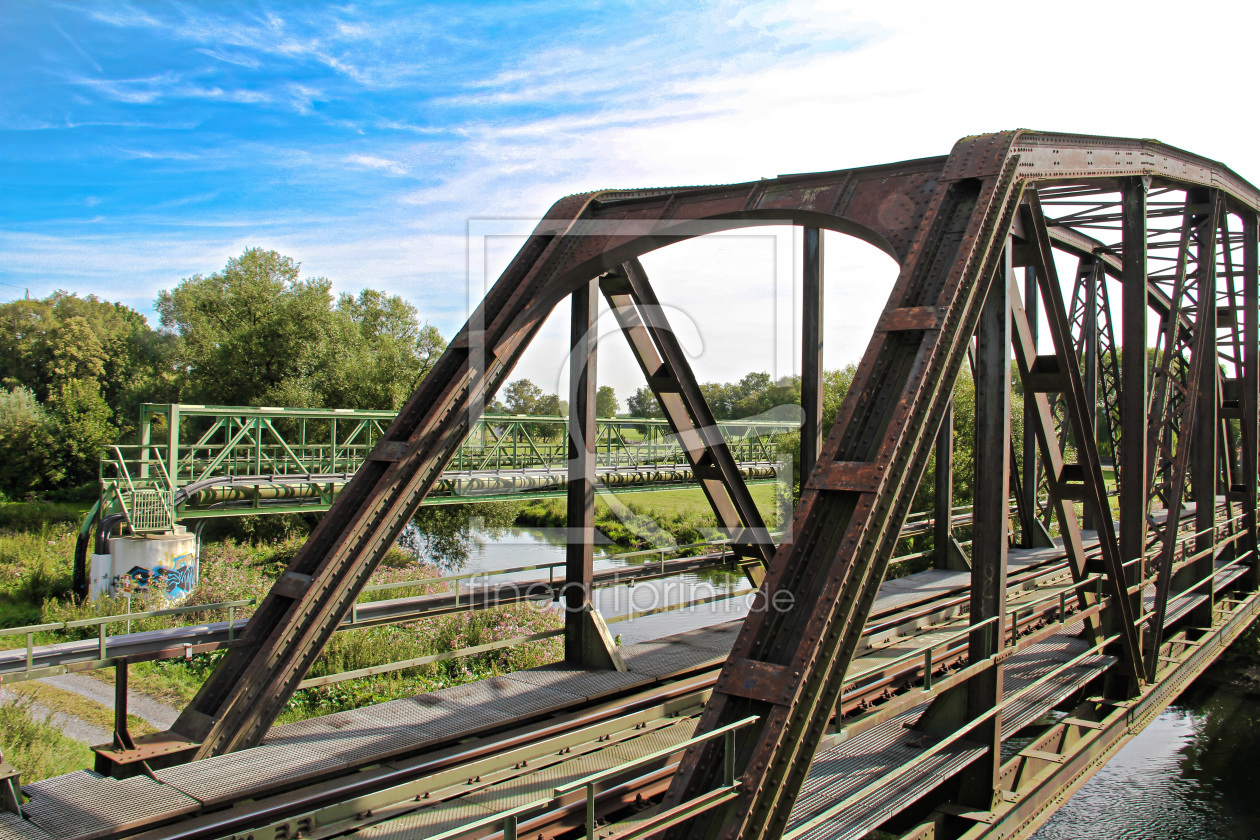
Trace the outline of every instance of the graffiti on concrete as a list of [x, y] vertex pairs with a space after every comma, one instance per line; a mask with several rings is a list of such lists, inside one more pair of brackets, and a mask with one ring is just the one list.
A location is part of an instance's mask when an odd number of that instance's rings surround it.
[[136, 566], [120, 577], [117, 583], [117, 588], [124, 591], [148, 590], [172, 599], [182, 598], [189, 594], [195, 584], [194, 556], [192, 552], [172, 558], [170, 567], [156, 566], [150, 569]]

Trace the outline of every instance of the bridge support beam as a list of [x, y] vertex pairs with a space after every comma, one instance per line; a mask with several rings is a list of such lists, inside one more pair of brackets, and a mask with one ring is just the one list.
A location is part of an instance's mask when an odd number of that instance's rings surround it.
[[[1083, 381], [1085, 397], [1085, 418], [1087, 422], [1087, 432], [1096, 446], [1098, 439], [1098, 396], [1099, 340], [1098, 305], [1099, 285], [1106, 281], [1101, 262], [1091, 259], [1090, 273], [1086, 279], [1085, 309], [1083, 315]], [[1083, 513], [1083, 528], [1094, 531], [1097, 527], [1095, 512], [1086, 504]], [[1103, 515], [1110, 515], [1109, 511]]]
[[[1013, 269], [1009, 245], [983, 305], [977, 327], [975, 365], [975, 425], [973, 531], [969, 620], [973, 629], [968, 638], [968, 661], [973, 664], [984, 662], [999, 653], [1006, 643], [1004, 626], [1009, 528], [1011, 336], [1010, 282]], [[1002, 662], [991, 661], [989, 667], [936, 698], [914, 727], [942, 738], [995, 708], [1003, 698]], [[959, 793], [960, 805], [986, 811], [995, 806], [1001, 763], [1002, 720], [1000, 712], [973, 726], [967, 739], [985, 745], [987, 753], [963, 770]]]
[[[1190, 362], [1198, 368], [1198, 400], [1191, 447], [1191, 478], [1196, 507], [1195, 518], [1195, 553], [1204, 555], [1188, 567], [1188, 583], [1201, 581], [1213, 570], [1216, 560], [1216, 501], [1220, 472], [1218, 445], [1219, 417], [1219, 372], [1217, 348], [1217, 310], [1216, 243], [1221, 224], [1221, 197], [1214, 190], [1211, 199], [1211, 211], [1198, 230], [1197, 263], [1199, 278], [1195, 327], [1205, 338]], [[1189, 621], [1197, 627], [1212, 627], [1212, 589], [1208, 588], [1209, 599], [1193, 610]]]
[[1119, 541], [1121, 558], [1126, 562], [1143, 555], [1146, 549], [1148, 465], [1147, 419], [1150, 390], [1147, 354], [1147, 323], [1149, 300], [1147, 269], [1147, 178], [1127, 178], [1122, 185], [1122, 332], [1121, 381], [1124, 387], [1119, 397], [1122, 420], [1120, 462], [1120, 518]]
[[805, 482], [813, 469], [822, 446], [823, 398], [823, 302], [824, 296], [822, 268], [823, 242], [822, 231], [814, 226], [803, 229], [802, 357], [801, 404], [805, 416], [801, 428], [800, 459], [801, 482]]
[[[1095, 512], [1104, 585], [1113, 600], [1103, 622], [1120, 637], [1115, 653], [1123, 659], [1130, 679], [1129, 692], [1138, 690], [1145, 678], [1140, 632], [1136, 624], [1137, 613], [1127, 590], [1127, 576], [1121, 557], [1097, 446], [1089, 428], [1084, 385], [1081, 379], [1079, 361], [1073, 346], [1068, 316], [1052, 255], [1047, 225], [1035, 188], [1021, 209], [1031, 247], [1055, 354], [1039, 357], [1025, 339], [1017, 343], [1025, 348], [1025, 359], [1019, 364], [1026, 383], [1035, 371], [1033, 389], [1062, 394], [1065, 422], [1077, 443], [1078, 464], [1064, 464], [1060, 457], [1057, 463], [1046, 463], [1051, 492], [1056, 499], [1065, 542], [1075, 573], [1082, 571], [1077, 558], [1083, 558], [1083, 548], [1073, 501], [1079, 499]], [[1050, 449], [1054, 429], [1047, 410], [1043, 415], [1041, 442], [1043, 449]], [[1029, 367], [1027, 354], [1031, 352], [1036, 357]]]
[[598, 304], [599, 294], [598, 281], [593, 279], [575, 289], [571, 297], [571, 334], [569, 366], [570, 394], [569, 398], [566, 575], [563, 593], [565, 620], [565, 661], [569, 664], [626, 671], [626, 667], [602, 619], [592, 605], [593, 582], [594, 506], [596, 483], [597, 428], [596, 421]]
[[674, 331], [668, 322], [643, 269], [636, 259], [623, 264], [623, 274], [604, 274], [598, 283], [609, 303], [652, 390], [716, 516], [721, 528], [731, 537], [733, 553], [740, 559], [743, 572], [754, 586], [760, 586], [775, 546], [705, 399]]
[[971, 568], [970, 560], [953, 534], [952, 525], [954, 448], [953, 444], [954, 426], [954, 414], [952, 398], [946, 409], [935, 443], [935, 488], [933, 526], [934, 567], [938, 569], [964, 571]]
[[[969, 635], [968, 661], [978, 663], [998, 654], [1003, 649], [1009, 525], [1011, 314], [1008, 292], [1013, 275], [1012, 252], [1008, 243], [1000, 270], [990, 289], [978, 323], [976, 349], [974, 497], [970, 619], [972, 626], [989, 622]], [[1001, 713], [989, 718], [972, 731], [971, 737], [987, 746], [987, 754], [965, 770], [960, 794], [963, 804], [988, 809], [994, 804], [1001, 761]], [[969, 721], [995, 708], [1003, 698], [1002, 663], [997, 662], [968, 681], [966, 717]]]
[[[1023, 508], [1027, 513], [1028, 518], [1024, 532], [1022, 547], [1027, 548], [1055, 546], [1044, 521], [1038, 515], [1038, 492], [1042, 470], [1037, 444], [1036, 420], [1037, 412], [1035, 392], [1022, 380], [1023, 388], [1023, 433], [1022, 443], [1023, 469], [1021, 491], [1024, 496]], [[1039, 326], [1039, 301], [1035, 266], [1025, 267], [1023, 304], [1027, 319], [1030, 340], [1033, 347], [1037, 345]], [[1047, 501], [1047, 511], [1051, 507]]]
[[1240, 479], [1245, 493], [1243, 524], [1248, 536], [1244, 540], [1243, 550], [1251, 550], [1251, 584], [1253, 588], [1260, 585], [1260, 529], [1257, 521], [1258, 497], [1260, 445], [1260, 223], [1256, 213], [1248, 208], [1243, 211], [1243, 270], [1242, 285], [1244, 290], [1243, 341], [1242, 445], [1243, 463]]

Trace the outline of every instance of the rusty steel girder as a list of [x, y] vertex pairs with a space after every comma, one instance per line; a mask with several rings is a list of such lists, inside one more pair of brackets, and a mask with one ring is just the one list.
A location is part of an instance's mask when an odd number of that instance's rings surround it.
[[[1257, 406], [1256, 217], [1260, 193], [1225, 167], [1152, 141], [1017, 131], [963, 138], [948, 156], [720, 186], [591, 192], [562, 199], [551, 208], [267, 596], [243, 634], [172, 728], [190, 747], [184, 758], [221, 754], [259, 743], [463, 438], [556, 305], [574, 293], [607, 295], [719, 518], [760, 590], [700, 724], [700, 732], [759, 715], [735, 740], [742, 794], [678, 833], [716, 838], [780, 836], [817, 748], [833, 718], [846, 672], [949, 405], [956, 379], [983, 312], [1006, 313], [1033, 431], [1023, 448], [1043, 464], [1049, 498], [1077, 580], [1088, 572], [1075, 503], [1081, 500], [1098, 525], [1108, 633], [1116, 638], [1117, 672], [1131, 691], [1148, 677], [1141, 630], [1161, 638], [1132, 591], [1145, 566], [1129, 562], [1144, 549], [1153, 470], [1173, 470], [1177, 453], [1152, 441], [1175, 436], [1185, 400], [1153, 423], [1144, 361], [1147, 308], [1165, 321], [1183, 360], [1203, 353], [1186, 343], [1205, 307], [1186, 306], [1186, 285], [1153, 261], [1180, 244], [1185, 221], [1201, 217], [1204, 194], [1239, 222], [1213, 226], [1208, 236], [1224, 235], [1221, 308], [1231, 307], [1224, 328], [1213, 319], [1211, 341], [1229, 349], [1218, 369], [1200, 363], [1198, 377], [1219, 380], [1219, 400], [1197, 398], [1196, 444], [1226, 451], [1190, 477], [1199, 495], [1218, 473], [1250, 516], [1243, 524], [1255, 543]], [[835, 423], [803, 483], [788, 540], [775, 547], [712, 425], [712, 414], [656, 305], [656, 298], [636, 258], [667, 244], [728, 228], [785, 223], [853, 235], [896, 259], [901, 270]], [[678, 805], [714, 789], [725, 769], [724, 742], [715, 739], [687, 751], [664, 805]], [[1120, 533], [1114, 528], [1098, 438], [1095, 383], [1103, 369], [1108, 436], [1123, 458]], [[1070, 309], [1055, 276], [1052, 249], [1088, 260], [1088, 281], [1102, 290]], [[1142, 340], [1141, 355], [1117, 358], [1105, 283], [1121, 282], [1124, 341]], [[806, 235], [809, 297], [822, 300], [817, 233]], [[1035, 335], [1038, 298], [1049, 318], [1053, 353], [1040, 355]], [[805, 331], [813, 353], [807, 373], [816, 381], [824, 330], [820, 318]], [[986, 491], [996, 508], [977, 513], [977, 521], [1005, 522], [1004, 486]], [[1010, 440], [992, 440], [993, 457], [1015, 469]], [[812, 441], [818, 422], [817, 386], [805, 389]], [[1014, 487], [1037, 487], [1035, 468], [1027, 462]], [[1024, 300], [1012, 273], [1019, 266], [1031, 273]], [[985, 412], [1004, 411], [1009, 399], [985, 399]], [[1071, 462], [1056, 425], [1071, 427]], [[569, 514], [583, 527], [584, 502], [573, 501]], [[1055, 424], [1050, 398], [1063, 404], [1062, 424]], [[1105, 342], [1090, 336], [1103, 316]]]

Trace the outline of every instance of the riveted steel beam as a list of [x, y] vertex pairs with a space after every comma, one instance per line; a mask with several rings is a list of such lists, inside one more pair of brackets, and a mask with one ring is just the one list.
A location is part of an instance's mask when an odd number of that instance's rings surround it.
[[1252, 551], [1251, 567], [1254, 585], [1260, 582], [1260, 526], [1257, 515], [1260, 500], [1257, 495], [1260, 488], [1260, 357], [1260, 222], [1255, 212], [1243, 209], [1243, 268], [1244, 312], [1243, 317], [1244, 347], [1241, 398], [1243, 402], [1242, 441], [1243, 465], [1239, 479], [1246, 495], [1243, 505], [1245, 527], [1249, 538], [1244, 548]]
[[598, 281], [593, 279], [578, 287], [572, 294], [569, 372], [570, 384], [568, 439], [569, 454], [567, 497], [566, 576], [563, 592], [565, 616], [565, 661], [582, 666], [606, 668], [624, 671], [625, 665], [612, 642], [605, 625], [593, 608], [594, 505], [596, 486], [597, 427], [596, 422], [598, 305], [599, 301]]
[[801, 480], [805, 481], [813, 469], [823, 442], [823, 308], [824, 294], [823, 269], [823, 236], [820, 228], [808, 227], [803, 230], [802, 345], [801, 401], [804, 417], [801, 429], [800, 460]]
[[743, 567], [753, 585], [759, 585], [773, 551], [773, 541], [733, 459], [688, 362], [641, 265], [634, 259], [624, 265], [624, 274], [608, 273], [598, 281], [643, 373], [684, 452], [722, 528], [732, 540], [732, 550], [759, 563]]
[[1115, 600], [1113, 606], [1125, 662], [1136, 688], [1145, 678], [1135, 611], [1127, 590], [1127, 578], [1120, 555], [1098, 448], [1089, 422], [1084, 388], [1052, 255], [1050, 241], [1035, 189], [1021, 210], [1032, 248], [1051, 338], [1055, 348], [1054, 356], [1044, 358], [1058, 384], [1053, 387], [1061, 393], [1067, 422], [1075, 438], [1079, 464], [1052, 475], [1054, 493], [1059, 496], [1079, 497], [1094, 510], [1098, 527], [1098, 539], [1108, 587]]
[[[745, 795], [724, 807], [702, 825], [675, 830], [674, 836], [773, 837], [782, 832], [820, 738], [836, 706], [844, 676], [894, 543], [887, 526], [903, 519], [921, 477], [1013, 218], [1018, 192], [1008, 152], [1011, 134], [961, 140], [946, 165], [885, 311], [812, 476], [804, 488], [794, 523], [794, 541], [781, 545], [700, 724], [705, 729], [758, 713], [763, 717], [738, 740], [739, 764], [745, 768]], [[721, 763], [703, 746], [686, 753], [665, 803], [678, 803], [714, 787]]]

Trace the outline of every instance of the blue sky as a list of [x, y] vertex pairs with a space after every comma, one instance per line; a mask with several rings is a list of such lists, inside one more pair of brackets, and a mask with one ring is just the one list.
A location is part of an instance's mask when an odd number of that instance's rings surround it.
[[[0, 17], [0, 299], [64, 289], [123, 301], [149, 314], [157, 291], [195, 273], [211, 273], [252, 244], [278, 249], [347, 292], [371, 286], [403, 294], [449, 336], [466, 316], [470, 219], [535, 219], [563, 194], [600, 187], [723, 182], [943, 153], [964, 134], [1020, 126], [1156, 137], [1226, 161], [1248, 177], [1251, 125], [1227, 85], [1203, 85], [1197, 74], [1155, 70], [1170, 35], [1155, 13], [1132, 22], [1132, 4], [1060, 4], [1055, 20], [1029, 4], [856, 3], [797, 0], [774, 3], [290, 3], [67, 3], [6, 0]], [[774, 281], [749, 273], [748, 242], [672, 248], [649, 264], [688, 312], [723, 309], [694, 276], [720, 269], [726, 283], [764, 289]], [[857, 281], [828, 293], [836, 324], [875, 317], [891, 279], [887, 259], [839, 241], [827, 252], [830, 275]], [[724, 379], [754, 367], [789, 373], [780, 341], [743, 347], [746, 324], [714, 327], [701, 343], [708, 349], [735, 344], [742, 353], [705, 353], [702, 375]], [[1197, 14], [1230, 18], [1237, 25], [1213, 28], [1215, 68], [1222, 78], [1247, 72], [1255, 12], [1248, 4], [1205, 2]], [[1080, 39], [1065, 27], [1076, 9], [1095, 21], [1124, 19], [1123, 30]], [[829, 347], [829, 363], [851, 361], [865, 345], [846, 330]], [[543, 381], [555, 375], [553, 346], [521, 370]], [[510, 242], [489, 269], [510, 257]]]

